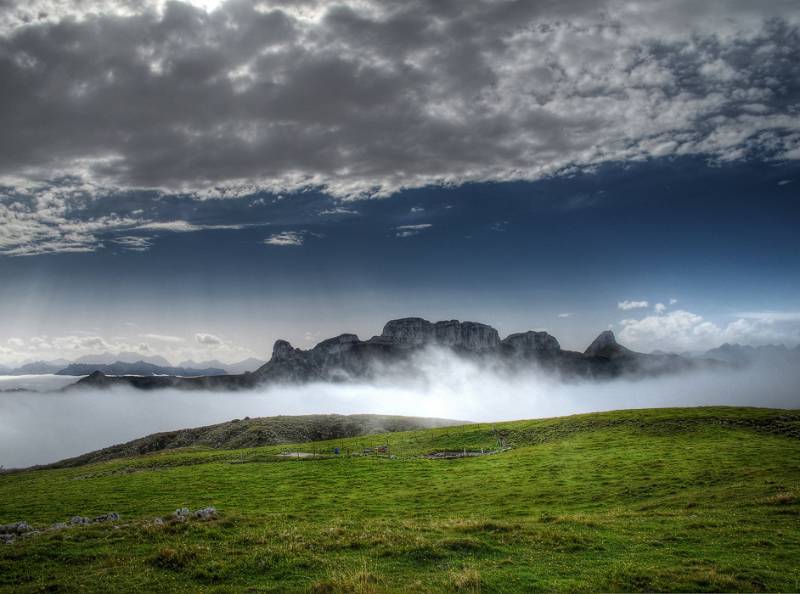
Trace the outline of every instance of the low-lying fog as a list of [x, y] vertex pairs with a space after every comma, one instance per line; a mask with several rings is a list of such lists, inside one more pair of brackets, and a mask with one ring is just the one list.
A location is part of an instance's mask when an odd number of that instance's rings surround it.
[[[444, 353], [433, 352], [420, 359], [411, 377], [390, 376], [371, 383], [317, 383], [298, 386], [273, 386], [250, 392], [184, 392], [172, 390], [146, 392], [128, 389], [76, 391], [43, 393], [0, 393], [0, 465], [9, 468], [52, 462], [155, 432], [204, 425], [245, 417], [323, 413], [370, 413], [452, 418], [473, 421], [493, 421], [548, 417], [585, 412], [631, 408], [710, 405], [738, 405], [791, 408], [800, 407], [800, 370], [791, 367], [692, 372], [655, 378], [569, 383], [535, 372], [510, 375], [486, 369]], [[40, 376], [48, 390], [78, 378]], [[0, 390], [17, 386], [9, 378], [0, 381]], [[37, 383], [29, 376], [16, 382]]]

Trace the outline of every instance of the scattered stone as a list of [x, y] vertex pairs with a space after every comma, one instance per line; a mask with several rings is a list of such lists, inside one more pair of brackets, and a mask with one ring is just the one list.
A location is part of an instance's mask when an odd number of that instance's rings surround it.
[[188, 507], [184, 507], [176, 510], [173, 514], [173, 518], [182, 521], [186, 520], [189, 516], [191, 512]]
[[209, 520], [217, 518], [217, 510], [213, 507], [205, 507], [207, 508], [200, 509], [194, 512], [194, 517], [203, 520]]
[[35, 530], [35, 529], [28, 532], [21, 534], [22, 538], [26, 538], [30, 537], [35, 536], [41, 533], [41, 531], [39, 530]]
[[15, 540], [17, 535], [5, 533], [0, 533], [0, 542], [4, 543], [5, 544], [12, 544]]
[[115, 512], [111, 512], [106, 514], [101, 515], [94, 518], [93, 522], [119, 521], [120, 517], [119, 514]]
[[80, 516], [73, 516], [70, 520], [69, 524], [74, 525], [87, 525], [91, 523], [91, 520], [88, 518]]
[[163, 526], [164, 524], [163, 518], [157, 517], [153, 519], [153, 522], [152, 522], [154, 526]]
[[50, 528], [52, 530], [60, 530], [65, 529], [68, 527], [66, 523], [62, 522], [58, 522], [53, 524], [52, 524]]
[[0, 534], [8, 534], [13, 535], [20, 534], [31, 531], [32, 527], [26, 522], [22, 521], [4, 525], [0, 525]]

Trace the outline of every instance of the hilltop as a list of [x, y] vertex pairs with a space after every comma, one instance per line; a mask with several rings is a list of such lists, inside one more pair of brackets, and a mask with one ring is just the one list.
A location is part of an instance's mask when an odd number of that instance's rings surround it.
[[[0, 546], [0, 591], [244, 592], [398, 592], [797, 591], [800, 574], [800, 411], [720, 407], [620, 411], [549, 419], [448, 427], [294, 444], [227, 450], [193, 447], [64, 468], [24, 471], [0, 476], [0, 523], [27, 522], [9, 545]], [[78, 515], [74, 526], [50, 525]], [[440, 459], [445, 452], [469, 455], [459, 459]]]
[[363, 414], [359, 415], [329, 415], [284, 416], [238, 419], [208, 426], [158, 433], [45, 466], [53, 468], [75, 466], [181, 448], [196, 447], [219, 449], [251, 448], [259, 446], [285, 444], [348, 438], [368, 435], [464, 424], [463, 422], [445, 419]]

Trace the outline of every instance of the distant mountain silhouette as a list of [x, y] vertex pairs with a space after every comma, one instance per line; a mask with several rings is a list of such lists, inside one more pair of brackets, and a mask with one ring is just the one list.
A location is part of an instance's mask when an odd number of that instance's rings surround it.
[[374, 377], [389, 366], [409, 365], [413, 355], [424, 354], [425, 348], [434, 347], [447, 349], [457, 355], [478, 361], [491, 360], [505, 365], [510, 371], [528, 368], [535, 368], [570, 378], [604, 379], [627, 375], [656, 375], [697, 368], [716, 367], [725, 364], [711, 359], [692, 359], [670, 354], [640, 354], [618, 344], [612, 331], [603, 331], [583, 353], [562, 349], [556, 339], [547, 333], [531, 331], [513, 334], [501, 340], [497, 330], [485, 324], [452, 320], [433, 323], [421, 318], [405, 318], [388, 322], [380, 335], [363, 341], [353, 334], [344, 334], [325, 340], [308, 350], [297, 349], [283, 339], [275, 342], [271, 359], [252, 373], [185, 378], [181, 377], [111, 377], [101, 369], [80, 381], [76, 385], [101, 387], [123, 384], [145, 389], [168, 387], [187, 389], [243, 389], [271, 383], [322, 381], [344, 381]]
[[130, 363], [118, 361], [111, 364], [89, 364], [73, 363], [55, 373], [59, 375], [71, 375], [76, 376], [89, 375], [95, 372], [100, 372], [106, 375], [123, 376], [129, 375], [146, 376], [175, 376], [182, 377], [205, 376], [216, 376], [225, 374], [225, 370], [218, 368], [203, 368], [199, 369], [179, 367], [164, 367], [141, 361]]
[[85, 355], [74, 360], [73, 363], [98, 364], [102, 364], [109, 365], [117, 362], [128, 363], [135, 363], [141, 361], [154, 365], [165, 367], [173, 367], [172, 363], [162, 356], [156, 355], [145, 356], [140, 353], [123, 351], [119, 353], [115, 354], [109, 352]]
[[199, 362], [192, 360], [181, 361], [178, 365], [179, 367], [192, 368], [215, 368], [224, 369], [226, 373], [234, 375], [254, 371], [264, 364], [266, 361], [252, 357], [241, 361], [233, 363], [224, 363], [218, 360], [211, 360]]
[[747, 366], [755, 364], [766, 365], [800, 364], [800, 345], [791, 350], [784, 345], [769, 345], [755, 346], [725, 343], [719, 347], [707, 351], [702, 357], [723, 361], [735, 366]]
[[223, 366], [226, 371], [231, 374], [241, 374], [247, 372], [253, 372], [266, 363], [266, 360], [251, 357], [238, 362], [230, 364], [226, 364]]
[[0, 374], [9, 375], [29, 375], [54, 374], [70, 362], [66, 360], [55, 360], [53, 361], [37, 361], [26, 363], [15, 368], [5, 368]]

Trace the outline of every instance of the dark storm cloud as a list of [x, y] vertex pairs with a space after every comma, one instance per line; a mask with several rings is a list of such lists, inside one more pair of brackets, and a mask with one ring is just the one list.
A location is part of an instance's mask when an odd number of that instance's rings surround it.
[[[8, 189], [0, 195], [0, 218], [19, 230], [0, 235], [0, 250], [36, 253], [36, 225], [59, 229], [74, 223], [69, 199], [149, 187], [155, 196], [185, 191], [201, 197], [247, 195], [318, 187], [338, 197], [385, 195], [402, 188], [481, 181], [528, 180], [601, 163], [671, 155], [702, 154], [721, 161], [749, 157], [792, 159], [800, 157], [798, 10], [793, 2], [620, 3], [614, 2], [458, 2], [442, 1], [333, 3], [229, 0], [209, 10], [184, 2], [151, 3], [37, 0], [16, 4], [0, 16], [0, 180]], [[117, 213], [95, 224], [96, 228], [128, 226]], [[52, 213], [49, 223], [39, 215], [43, 207]], [[75, 250], [92, 249], [77, 240]], [[21, 194], [35, 202], [16, 203]]]
[[[639, 12], [593, 2], [477, 2], [473, 3], [427, 2], [310, 5], [311, 17], [289, 4], [262, 4], [232, 0], [211, 11], [176, 1], [139, 13], [68, 15], [6, 30], [0, 44], [2, 136], [0, 162], [6, 176], [46, 178], [58, 170], [123, 187], [202, 188], [238, 183], [290, 188], [309, 183], [322, 185], [337, 193], [412, 186], [439, 181], [531, 178], [572, 165], [677, 152], [703, 152], [729, 159], [754, 142], [779, 154], [797, 150], [797, 125], [791, 121], [798, 98], [796, 56], [800, 47], [796, 25], [777, 2], [762, 15], [744, 10], [740, 16], [725, 3], [687, 31], [681, 22], [662, 21], [663, 12], [644, 5]], [[673, 5], [667, 16], [701, 9]], [[724, 14], [732, 18], [721, 26], [709, 21]]]

